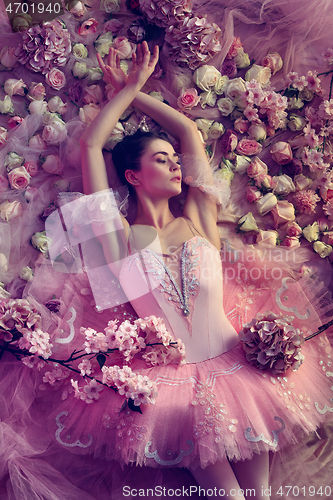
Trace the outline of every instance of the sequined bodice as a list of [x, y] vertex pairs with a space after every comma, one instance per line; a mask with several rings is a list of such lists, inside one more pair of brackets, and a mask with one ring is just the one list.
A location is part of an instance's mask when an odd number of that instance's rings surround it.
[[[197, 362], [214, 357], [231, 349], [238, 341], [237, 334], [225, 315], [223, 308], [223, 283], [221, 259], [218, 250], [206, 240], [198, 236], [194, 236], [186, 242], [172, 254], [173, 266], [169, 268], [164, 261], [163, 256], [147, 249], [129, 256], [124, 263], [119, 278], [122, 287], [137, 313], [141, 317], [152, 315], [163, 318], [168, 329], [175, 339], [181, 338], [185, 345], [187, 362]], [[174, 263], [178, 262], [178, 270]]]

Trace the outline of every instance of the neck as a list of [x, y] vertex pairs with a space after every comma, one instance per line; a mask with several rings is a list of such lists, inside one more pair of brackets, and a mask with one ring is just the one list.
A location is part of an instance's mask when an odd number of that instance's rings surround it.
[[141, 224], [150, 226], [154, 227], [158, 230], [163, 229], [164, 227], [175, 219], [170, 210], [169, 205], [168, 199], [162, 199], [154, 200], [145, 198], [143, 199], [138, 196], [137, 215], [134, 224]]

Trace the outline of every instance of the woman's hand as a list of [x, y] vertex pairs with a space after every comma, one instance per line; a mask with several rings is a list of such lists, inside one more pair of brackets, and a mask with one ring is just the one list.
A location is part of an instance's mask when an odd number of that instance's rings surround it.
[[146, 82], [153, 72], [159, 57], [159, 47], [155, 45], [152, 57], [150, 52], [146, 40], [142, 44], [137, 46], [137, 51], [132, 56], [133, 67], [127, 79], [127, 84], [132, 84], [139, 85], [141, 89]]
[[109, 50], [108, 59], [108, 63], [109, 64], [105, 65], [101, 56], [97, 54], [99, 65], [104, 74], [103, 80], [108, 84], [111, 84], [115, 89], [118, 92], [124, 88], [126, 84], [128, 78], [120, 66], [120, 57], [116, 49], [111, 47]]

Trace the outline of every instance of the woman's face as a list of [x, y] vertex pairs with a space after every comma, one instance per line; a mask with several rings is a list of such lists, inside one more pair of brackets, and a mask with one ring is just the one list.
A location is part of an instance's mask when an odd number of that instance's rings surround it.
[[179, 158], [171, 144], [161, 139], [155, 139], [150, 142], [141, 158], [141, 170], [133, 172], [137, 183], [133, 183], [136, 189], [146, 192], [149, 196], [157, 198], [166, 197], [170, 197], [178, 195], [181, 191], [181, 174]]

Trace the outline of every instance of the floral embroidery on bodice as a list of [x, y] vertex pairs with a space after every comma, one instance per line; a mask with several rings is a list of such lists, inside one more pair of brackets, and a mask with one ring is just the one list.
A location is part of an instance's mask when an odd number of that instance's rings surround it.
[[164, 319], [168, 331], [173, 335], [175, 339], [180, 338], [185, 344], [187, 362], [195, 362], [214, 357], [232, 348], [238, 341], [236, 332], [225, 316], [223, 305], [222, 267], [219, 252], [215, 247], [202, 237], [194, 236], [186, 242], [171, 255], [175, 264], [171, 271], [163, 259], [163, 255], [155, 253], [149, 249], [145, 249], [128, 257], [120, 273], [119, 280], [128, 298], [139, 316], [143, 317], [153, 314]]

